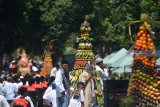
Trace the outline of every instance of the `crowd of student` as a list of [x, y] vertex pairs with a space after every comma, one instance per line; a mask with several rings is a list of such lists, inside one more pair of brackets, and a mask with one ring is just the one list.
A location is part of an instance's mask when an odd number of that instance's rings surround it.
[[[92, 93], [96, 93], [90, 88], [94, 85], [92, 76], [88, 78], [87, 82], [83, 81], [78, 81], [77, 83], [77, 87], [74, 91], [70, 89], [70, 86], [69, 75], [67, 71], [68, 66], [67, 61], [63, 60], [62, 60], [60, 65], [56, 65], [52, 70], [50, 76], [41, 76], [36, 72], [32, 72], [23, 76], [18, 73], [9, 73], [3, 72], [0, 76], [0, 107], [90, 107], [94, 105], [92, 104], [96, 104], [96, 102], [91, 101]], [[89, 66], [86, 67], [85, 72], [89, 74], [95, 69], [99, 72], [101, 80], [102, 81], [106, 79], [107, 79], [107, 74], [103, 68], [103, 62], [101, 58], [97, 58], [96, 60], [96, 64], [97, 64], [95, 67]], [[85, 90], [87, 86], [92, 92], [88, 92]], [[102, 82], [101, 87], [103, 84]], [[90, 84], [92, 85], [87, 85]]]
[[[67, 79], [65, 75], [62, 75], [62, 71], [63, 73], [66, 67], [67, 69], [67, 65], [65, 61], [62, 61], [61, 67], [60, 68], [58, 64], [54, 69], [53, 68], [55, 75], [48, 76], [44, 77], [45, 76], [40, 76], [38, 72], [32, 72], [31, 74], [27, 74], [24, 76], [19, 75], [21, 74], [8, 72], [3, 71], [0, 76], [0, 107], [68, 107], [69, 101], [69, 95], [67, 92], [68, 89], [70, 84], [68, 78]], [[65, 87], [64, 85], [63, 87], [64, 83], [65, 82]], [[63, 80], [65, 79], [65, 81], [64, 82]]]
[[25, 75], [24, 77], [17, 74], [11, 75], [4, 73], [1, 75], [0, 82], [0, 98], [1, 96], [0, 103], [0, 107], [11, 107], [15, 106], [15, 107], [19, 105], [24, 105], [21, 107], [42, 107], [43, 103], [43, 95], [48, 86], [54, 79], [53, 77], [49, 78], [44, 78], [43, 76], [35, 75]]

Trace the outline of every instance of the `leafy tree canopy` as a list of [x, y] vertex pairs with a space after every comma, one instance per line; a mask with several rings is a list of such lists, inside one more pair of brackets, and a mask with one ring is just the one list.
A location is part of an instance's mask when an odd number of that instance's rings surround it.
[[[128, 29], [127, 25], [132, 21], [139, 20], [140, 14], [143, 12], [148, 12], [149, 16], [151, 20], [158, 20], [160, 17], [160, 8], [158, 8], [160, 5], [160, 0], [100, 0], [102, 1], [96, 0], [1, 0], [0, 3], [0, 50], [1, 54], [4, 53], [10, 53], [18, 47], [22, 47], [26, 48], [30, 52], [34, 52], [34, 54], [40, 54], [44, 51], [42, 50], [43, 44], [47, 41], [51, 39], [55, 39], [57, 48], [56, 47], [56, 52], [60, 55], [64, 54], [65, 47], [73, 47], [76, 42], [76, 38], [81, 35], [79, 29], [82, 22], [83, 22], [86, 15], [88, 16], [88, 21], [90, 22], [92, 30], [91, 33], [91, 37], [95, 40], [93, 41], [94, 49], [95, 53], [100, 52], [103, 56], [107, 53], [117, 50], [123, 47], [128, 48], [132, 45], [129, 34], [128, 33]], [[138, 25], [131, 26], [133, 37], [136, 32]], [[154, 43], [159, 44], [159, 39], [156, 35], [160, 35], [159, 34], [157, 26], [152, 29], [158, 32], [155, 36], [158, 38]]]

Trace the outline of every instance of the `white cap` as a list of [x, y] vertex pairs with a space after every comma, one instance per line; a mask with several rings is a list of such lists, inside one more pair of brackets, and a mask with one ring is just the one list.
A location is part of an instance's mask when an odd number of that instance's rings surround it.
[[37, 77], [41, 77], [38, 73], [36, 76]]
[[12, 61], [11, 62], [11, 63], [15, 63], [17, 61], [14, 60]]
[[96, 63], [98, 63], [104, 60], [101, 58], [97, 58], [96, 61]]
[[32, 66], [32, 70], [36, 72], [37, 70], [38, 72], [38, 68], [34, 66]]
[[20, 79], [23, 79], [25, 77], [21, 76], [20, 75]]

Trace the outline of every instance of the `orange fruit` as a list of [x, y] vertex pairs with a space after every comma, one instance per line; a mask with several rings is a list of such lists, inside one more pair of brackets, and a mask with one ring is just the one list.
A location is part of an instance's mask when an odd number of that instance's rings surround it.
[[160, 80], [156, 82], [158, 83], [157, 84], [160, 86]]
[[147, 38], [150, 38], [150, 34], [147, 34]]
[[138, 31], [137, 36], [140, 37], [141, 35], [140, 31], [139, 33]]
[[140, 30], [140, 34], [143, 34], [145, 32], [142, 30]]
[[146, 34], [144, 33], [143, 32], [142, 37], [146, 37]]
[[148, 42], [151, 42], [153, 40], [150, 38], [148, 38]]

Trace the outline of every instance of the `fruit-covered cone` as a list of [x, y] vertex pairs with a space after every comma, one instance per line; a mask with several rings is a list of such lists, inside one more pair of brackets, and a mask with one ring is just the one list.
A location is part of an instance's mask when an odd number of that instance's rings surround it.
[[82, 24], [80, 28], [81, 32], [81, 34], [80, 38], [78, 38], [79, 43], [77, 52], [75, 56], [76, 58], [73, 69], [72, 74], [70, 79], [71, 81], [72, 86], [75, 88], [78, 81], [79, 77], [82, 73], [85, 68], [87, 63], [89, 62], [87, 61], [93, 61], [94, 59], [94, 55], [92, 49], [92, 44], [89, 42], [91, 41], [89, 37], [89, 34], [91, 30], [90, 24], [85, 20]]
[[159, 81], [157, 77], [160, 73], [154, 69], [156, 68], [155, 64], [156, 62], [154, 54], [155, 52], [154, 44], [150, 33], [149, 30], [150, 25], [148, 23], [147, 25], [143, 25], [139, 27], [139, 30], [135, 38], [134, 53], [134, 58], [132, 71], [132, 75], [129, 83], [128, 94], [129, 95], [133, 96], [136, 102], [135, 106], [138, 107], [160, 107], [160, 91], [158, 90], [160, 86], [158, 83], [158, 81]]

